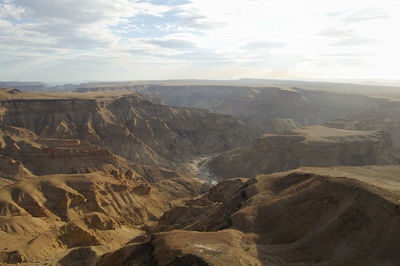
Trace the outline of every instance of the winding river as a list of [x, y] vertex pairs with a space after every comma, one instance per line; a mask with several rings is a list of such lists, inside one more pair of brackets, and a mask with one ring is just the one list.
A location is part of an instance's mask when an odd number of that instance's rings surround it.
[[210, 185], [216, 185], [219, 181], [218, 177], [211, 173], [207, 167], [207, 163], [212, 159], [218, 155], [219, 154], [213, 154], [215, 155], [203, 156], [198, 156], [194, 158], [191, 162], [187, 164], [187, 168], [189, 169], [189, 173], [193, 176], [203, 180], [207, 182]]

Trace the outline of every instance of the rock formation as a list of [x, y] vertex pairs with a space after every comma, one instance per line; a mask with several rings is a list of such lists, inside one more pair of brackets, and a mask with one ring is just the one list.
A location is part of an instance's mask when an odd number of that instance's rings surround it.
[[216, 114], [203, 110], [172, 107], [153, 103], [136, 95], [106, 97], [92, 96], [83, 96], [79, 94], [81, 98], [69, 99], [65, 96], [53, 99], [45, 95], [46, 99], [29, 99], [19, 98], [0, 101], [0, 121], [3, 128], [14, 127], [29, 131], [37, 141], [38, 145], [30, 143], [17, 143], [15, 139], [8, 137], [1, 142], [8, 149], [7, 154], [12, 154], [13, 150], [28, 149], [31, 156], [47, 146], [49, 156], [67, 156], [79, 157], [91, 153], [95, 156], [109, 156], [106, 150], [133, 162], [161, 166], [177, 168], [179, 164], [186, 161], [196, 154], [212, 154], [250, 143], [252, 136], [242, 123], [230, 116]]
[[[367, 113], [372, 114], [372, 118], [377, 116], [376, 110], [380, 109], [384, 110], [389, 103], [390, 99], [369, 97], [358, 94], [349, 94], [349, 92], [368, 92], [367, 95], [376, 95], [378, 89], [371, 86], [364, 86], [352, 84], [324, 83], [290, 81], [256, 80], [242, 80], [235, 82], [210, 82], [194, 82], [190, 83], [182, 81], [172, 82], [162, 82], [83, 84], [75, 91], [82, 92], [137, 92], [154, 101], [160, 100], [169, 105], [181, 107], [202, 108], [214, 112], [228, 114], [241, 120], [259, 136], [265, 133], [278, 133], [294, 129], [298, 127], [324, 123], [334, 119], [349, 117], [360, 114], [363, 119], [368, 119]], [[359, 124], [359, 130], [390, 129], [389, 125], [384, 128], [371, 127], [363, 129]], [[380, 92], [389, 91], [396, 88], [384, 87], [379, 87]], [[397, 135], [392, 138], [397, 144]], [[382, 123], [382, 120], [374, 119], [377, 123]], [[273, 84], [268, 86], [261, 84]], [[395, 130], [391, 130], [392, 135]]]
[[393, 101], [385, 101], [377, 106], [361, 112], [350, 114], [344, 119], [338, 119], [331, 121], [326, 122], [325, 125], [329, 127], [340, 128], [344, 129], [365, 130], [382, 130], [390, 134], [392, 138], [394, 145], [400, 147], [400, 120], [399, 116], [400, 110], [400, 101], [391, 100]]
[[[222, 87], [211, 95], [222, 95], [204, 100], [204, 92], [212, 88], [199, 88], [199, 95], [181, 99], [216, 107], [225, 99], [219, 110], [232, 115], [224, 115], [200, 109], [164, 105], [153, 99], [165, 89], [171, 99], [178, 99], [180, 89], [148, 84], [119, 91], [92, 89], [66, 93], [28, 93], [13, 89], [0, 89], [0, 264], [49, 265], [352, 265], [395, 265], [400, 259], [398, 251], [399, 235], [400, 168], [396, 166], [370, 166], [366, 164], [394, 164], [399, 162], [389, 135], [381, 131], [362, 131], [314, 126], [286, 131], [305, 124], [321, 122], [352, 110], [359, 110], [365, 98], [352, 96], [337, 107], [325, 96], [296, 89]], [[203, 180], [189, 176], [201, 171], [209, 176], [205, 164], [218, 153], [222, 153], [208, 163], [210, 169], [221, 177], [242, 176], [242, 178], [226, 179], [211, 187]], [[264, 135], [249, 147], [256, 135], [265, 130], [278, 133]], [[305, 165], [326, 167], [293, 169]], [[315, 101], [328, 106], [325, 112], [321, 106], [315, 106]], [[231, 116], [245, 117], [246, 124]], [[289, 169], [293, 171], [271, 173]], [[339, 165], [364, 165], [348, 167]], [[335, 100], [345, 99], [339, 95]]]
[[237, 85], [161, 85], [149, 84], [145, 90], [153, 96], [161, 99], [167, 104], [175, 106], [181, 106], [207, 109], [219, 113], [229, 114], [241, 120], [259, 136], [265, 133], [278, 133], [299, 127], [322, 123], [333, 119], [345, 117], [346, 115], [360, 112], [368, 107], [372, 107], [378, 105], [381, 100], [359, 95], [342, 94], [338, 93], [306, 90], [294, 87], [267, 87], [259, 85], [247, 86]]
[[[396, 247], [400, 240], [398, 226], [400, 215], [398, 201], [400, 197], [398, 190], [400, 179], [398, 166], [380, 166], [348, 167], [342, 166], [331, 168], [301, 168], [288, 172], [260, 175], [250, 179], [231, 179], [223, 181], [216, 186], [206, 195], [187, 201], [182, 205], [174, 207], [165, 213], [159, 224], [159, 229], [168, 228], [167, 232], [156, 233], [148, 240], [130, 244], [116, 251], [105, 254], [96, 262], [100, 265], [106, 265], [111, 261], [119, 265], [133, 264], [154, 265], [243, 265], [308, 265], [312, 264], [325, 265], [375, 265], [383, 263], [394, 265], [400, 260]], [[180, 219], [165, 219], [165, 217], [178, 215]]]
[[[49, 257], [54, 258], [57, 253], [77, 247], [86, 246], [101, 246], [105, 249], [114, 248], [144, 233], [139, 227], [155, 221], [170, 207], [170, 202], [182, 197], [191, 197], [199, 194], [201, 187], [199, 182], [186, 178], [172, 178], [159, 183], [149, 184], [137, 183], [131, 180], [120, 180], [99, 172], [90, 174], [58, 175], [41, 176], [17, 182], [0, 189], [0, 233], [2, 241], [0, 241], [0, 259], [2, 263], [30, 262], [28, 263], [42, 262]], [[16, 247], [5, 244], [9, 239], [13, 239]]]
[[250, 177], [262, 173], [269, 173], [297, 168], [301, 166], [324, 166], [347, 165], [392, 164], [398, 164], [399, 158], [390, 152], [391, 144], [390, 136], [380, 131], [360, 131], [329, 128], [322, 126], [311, 126], [279, 134], [266, 134], [257, 140], [254, 145], [246, 148], [238, 148], [224, 153], [211, 160], [208, 164], [209, 169], [218, 176], [225, 177], [239, 177], [237, 176]]
[[[134, 94], [126, 95], [117, 94], [101, 96], [97, 94], [29, 94], [4, 88], [0, 96], [0, 263], [53, 263], [73, 251], [70, 256], [80, 254], [80, 249], [85, 250], [94, 257], [121, 246], [133, 239], [146, 237], [146, 226], [156, 222], [179, 199], [199, 195], [200, 191], [204, 191], [204, 184], [198, 180], [186, 177], [175, 169], [180, 169], [190, 157], [200, 153], [213, 153], [250, 142], [251, 136], [241, 122], [229, 116], [214, 114], [207, 111], [171, 107], [153, 103]], [[174, 166], [174, 171], [161, 166]], [[67, 257], [59, 263], [69, 263]], [[97, 247], [93, 253], [89, 247]]]

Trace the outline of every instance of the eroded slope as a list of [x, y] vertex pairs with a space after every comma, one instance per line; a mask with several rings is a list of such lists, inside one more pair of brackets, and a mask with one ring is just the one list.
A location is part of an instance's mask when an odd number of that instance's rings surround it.
[[381, 131], [367, 131], [345, 130], [332, 128], [328, 128], [323, 126], [310, 126], [279, 134], [267, 134], [258, 139], [254, 145], [246, 148], [238, 148], [224, 153], [211, 160], [208, 165], [212, 172], [222, 177], [232, 177], [239, 176], [248, 177], [263, 173], [269, 173], [288, 170], [303, 166], [324, 166], [347, 165], [392, 164], [397, 164], [400, 160], [391, 152], [392, 146], [390, 136]]
[[[292, 171], [259, 176], [249, 179], [231, 179], [222, 182], [212, 189], [206, 196], [186, 201], [184, 205], [175, 207], [164, 214], [160, 221], [159, 227], [179, 230], [155, 234], [151, 241], [126, 247], [123, 252], [119, 251], [107, 254], [101, 258], [100, 263], [114, 257], [119, 265], [127, 264], [131, 265], [147, 256], [146, 263], [153, 263], [177, 265], [196, 262], [200, 265], [247, 265], [396, 265], [400, 259], [397, 247], [400, 242], [400, 234], [399, 189], [400, 185], [399, 166], [342, 167], [331, 168], [302, 168]], [[148, 249], [147, 255], [140, 256], [136, 253], [144, 244]], [[168, 219], [180, 214], [179, 219]], [[215, 217], [220, 217], [217, 224]]]
[[[106, 153], [106, 150], [127, 160], [137, 163], [144, 163], [152, 165], [176, 168], [182, 166], [195, 155], [216, 153], [250, 143], [252, 135], [241, 122], [231, 116], [215, 114], [205, 110], [172, 107], [153, 103], [135, 94], [123, 95], [110, 95], [102, 97], [97, 94], [71, 94], [50, 95], [44, 94], [42, 99], [23, 94], [0, 102], [0, 120], [3, 131], [7, 131], [11, 126], [30, 131], [30, 137], [39, 145], [34, 145], [30, 143], [19, 143], [15, 138], [5, 137], [1, 140], [2, 148], [7, 150], [2, 154], [12, 157], [13, 150], [23, 147], [30, 150], [34, 153], [41, 147], [47, 146], [50, 153], [65, 153], [76, 152], [73, 157], [79, 157], [88, 150], [99, 153]], [[2, 135], [11, 135], [6, 132]], [[22, 153], [30, 155], [31, 152]]]
[[85, 246], [94, 246], [100, 254], [118, 247], [141, 235], [145, 236], [144, 226], [156, 222], [161, 215], [170, 207], [172, 201], [184, 197], [191, 197], [199, 194], [202, 184], [192, 179], [181, 177], [173, 178], [155, 183], [149, 184], [135, 178], [125, 176], [118, 179], [113, 176], [108, 176], [100, 172], [88, 174], [60, 175], [41, 176], [14, 183], [0, 190], [0, 256], [1, 262], [12, 263], [24, 262], [33, 263], [40, 263], [57, 260], [74, 248]]

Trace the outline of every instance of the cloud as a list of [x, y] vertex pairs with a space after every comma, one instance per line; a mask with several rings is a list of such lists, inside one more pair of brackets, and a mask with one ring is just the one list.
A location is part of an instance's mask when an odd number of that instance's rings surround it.
[[[55, 1], [39, 0], [18, 0], [2, 6], [2, 13], [6, 13], [7, 17], [19, 17], [18, 23], [13, 23], [8, 31], [13, 32], [9, 39], [20, 40], [19, 46], [30, 46], [33, 42], [27, 39], [35, 38], [37, 43], [44, 39], [43, 44], [51, 43], [52, 47], [78, 49], [84, 49], [103, 48], [114, 44], [120, 38], [109, 28], [115, 25], [128, 24], [126, 17], [132, 17], [142, 14], [149, 14], [153, 16], [160, 16], [170, 8], [162, 6], [155, 6], [150, 3], [141, 3], [124, 0], [116, 0], [112, 1], [100, 0], [89, 0], [85, 1], [73, 0], [59, 0]], [[15, 15], [17, 11], [19, 16]], [[23, 19], [20, 17], [23, 13]]]
[[249, 41], [251, 42], [247, 42], [243, 47], [250, 50], [257, 50], [261, 49], [262, 50], [266, 49], [281, 48], [285, 47], [287, 45], [286, 43], [269, 41]]
[[59, 0], [55, 1], [39, 0], [19, 0], [11, 2], [16, 6], [24, 8], [25, 14], [28, 18], [47, 21], [50, 19], [65, 21], [75, 24], [88, 24], [101, 21], [112, 24], [118, 22], [121, 18], [128, 17], [133, 17], [139, 14], [150, 14], [156, 16], [160, 16], [170, 8], [158, 5], [153, 5], [148, 2], [139, 2], [124, 0], [115, 0], [111, 1], [103, 0], [88, 0], [84, 1], [74, 0]]
[[372, 20], [375, 20], [386, 19], [390, 17], [386, 14], [375, 10], [366, 9], [364, 10], [357, 11], [348, 15], [343, 18], [343, 22], [348, 23], [355, 23]]
[[151, 0], [153, 1], [147, 0], [148, 1], [144, 0], [146, 1], [139, 1], [142, 2], [147, 2], [156, 5], [174, 6], [179, 6], [184, 4], [188, 4], [191, 2], [188, 0]]
[[[114, 79], [179, 78], [184, 74], [193, 75], [187, 78], [221, 74], [221, 78], [233, 78], [237, 75], [254, 77], [257, 73], [286, 73], [282, 78], [289, 78], [306, 76], [313, 77], [340, 77], [352, 74], [361, 76], [370, 73], [400, 75], [396, 65], [400, 59], [397, 52], [400, 40], [393, 32], [393, 27], [400, 24], [400, 7], [396, 0], [352, 0], [321, 1], [317, 0], [294, 1], [290, 0], [217, 0], [52, 0], [9, 0], [0, 2], [0, 54], [9, 65], [14, 57], [13, 69], [0, 64], [0, 78], [11, 77], [36, 77], [43, 80], [61, 78], [64, 72], [69, 78], [84, 77], [86, 71], [88, 77], [101, 79], [107, 75], [108, 80], [114, 74]], [[347, 69], [350, 64], [343, 59], [352, 60], [358, 52], [359, 58], [370, 64], [361, 63], [361, 60], [353, 60], [363, 71], [357, 72], [354, 65]], [[335, 60], [342, 62], [341, 68], [328, 67]], [[73, 68], [79, 63], [79, 71]], [[379, 65], [385, 69], [372, 68]], [[200, 76], [198, 68], [202, 68]], [[281, 70], [273, 71], [273, 67]], [[364, 70], [368, 65], [369, 71]]]
[[190, 16], [183, 15], [184, 21], [183, 19], [182, 25], [187, 27], [192, 28], [203, 30], [206, 30], [212, 28], [214, 23], [212, 23], [209, 21], [207, 21], [205, 16], [199, 15], [188, 15]]
[[9, 3], [5, 1], [2, 3], [0, 3], [0, 18], [5, 18], [19, 20], [24, 12], [24, 8], [13, 5], [12, 2]]
[[326, 16], [332, 17], [336, 17], [341, 16], [347, 13], [348, 13], [348, 11], [340, 10], [341, 11], [337, 11], [329, 12], [325, 13]]
[[337, 57], [341, 58], [356, 57], [364, 57], [369, 55], [365, 53], [333, 53], [331, 54], [322, 54], [318, 56], [328, 57], [339, 58]]
[[187, 41], [178, 39], [151, 39], [151, 40], [144, 41], [149, 44], [155, 45], [162, 48], [175, 49], [177, 50], [186, 49], [184, 50], [193, 48], [196, 46], [191, 42]]
[[330, 29], [325, 29], [320, 31], [318, 34], [323, 36], [332, 37], [345, 37], [354, 36], [354, 30], [350, 29], [336, 29], [328, 28]]
[[374, 43], [379, 42], [379, 39], [367, 37], [364, 37], [357, 35], [355, 30], [351, 29], [323, 29], [325, 30], [321, 30], [318, 34], [319, 35], [331, 38], [336, 40], [328, 45], [335, 46], [353, 46], [366, 45]]
[[379, 41], [378, 39], [371, 38], [355, 37], [353, 38], [344, 38], [336, 42], [331, 43], [330, 45], [337, 46], [350, 46], [367, 45], [373, 43], [375, 43]]

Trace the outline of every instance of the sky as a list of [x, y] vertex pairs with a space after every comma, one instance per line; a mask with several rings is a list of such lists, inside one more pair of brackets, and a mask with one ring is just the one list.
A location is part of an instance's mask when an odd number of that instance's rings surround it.
[[374, 80], [400, 80], [400, 36], [398, 28], [400, 24], [400, 1], [395, 0], [199, 0], [31, 0], [0, 0], [0, 80], [57, 82], [62, 81], [111, 81], [173, 79], [223, 79], [256, 78], [320, 80], [365, 79]]

